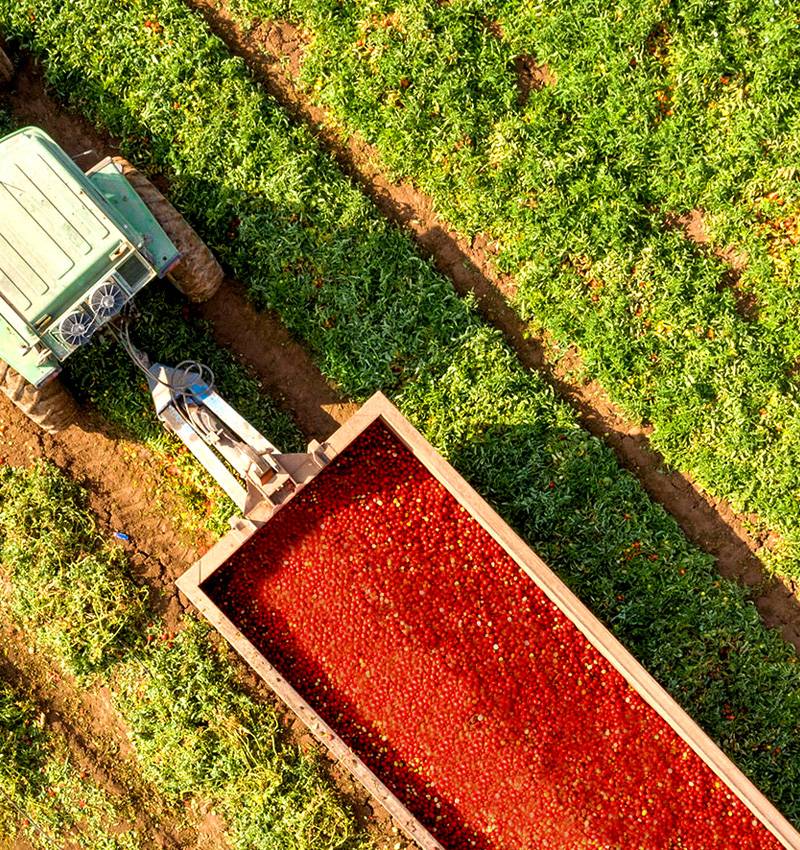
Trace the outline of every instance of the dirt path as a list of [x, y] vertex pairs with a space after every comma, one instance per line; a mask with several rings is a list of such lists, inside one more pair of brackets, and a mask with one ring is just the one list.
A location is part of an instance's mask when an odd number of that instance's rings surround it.
[[345, 401], [325, 380], [304, 348], [295, 341], [282, 323], [271, 314], [258, 312], [248, 300], [243, 285], [227, 278], [217, 293], [210, 301], [194, 307], [203, 318], [210, 322], [215, 340], [219, 345], [230, 350], [257, 375], [265, 391], [276, 399], [289, 412], [308, 439], [325, 439], [355, 412], [358, 406]]
[[596, 382], [579, 383], [569, 377], [581, 366], [576, 353], [556, 360], [546, 338], [534, 336], [508, 303], [515, 293], [514, 279], [495, 270], [493, 244], [482, 238], [470, 244], [458, 236], [436, 215], [430, 198], [407, 183], [391, 183], [382, 172], [378, 151], [356, 135], [346, 135], [326, 111], [315, 105], [297, 86], [305, 42], [299, 30], [284, 22], [258, 22], [245, 33], [235, 23], [225, 0], [189, 0], [234, 54], [244, 59], [267, 90], [298, 120], [310, 126], [323, 146], [333, 154], [342, 168], [360, 184], [385, 216], [412, 233], [423, 255], [430, 256], [460, 294], [473, 293], [484, 316], [502, 331], [524, 366], [539, 371], [563, 399], [572, 404], [584, 428], [605, 441], [614, 451], [622, 465], [636, 475], [652, 498], [674, 516], [689, 540], [716, 558], [720, 573], [754, 589], [755, 602], [766, 624], [779, 630], [785, 639], [800, 650], [800, 584], [789, 580], [770, 578], [757, 553], [763, 547], [772, 548], [778, 540], [777, 533], [751, 534], [756, 517], [738, 515], [725, 500], [713, 498], [694, 483], [690, 476], [666, 468], [663, 457], [649, 446], [649, 430], [626, 419]]

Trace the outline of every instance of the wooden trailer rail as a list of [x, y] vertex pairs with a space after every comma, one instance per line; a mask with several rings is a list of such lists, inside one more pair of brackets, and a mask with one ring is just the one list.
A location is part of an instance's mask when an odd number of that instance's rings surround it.
[[[317, 713], [203, 592], [198, 586], [201, 582], [188, 579], [188, 572], [179, 579], [178, 586], [284, 703], [298, 716], [317, 740], [325, 746], [332, 756], [353, 775], [393, 819], [400, 829], [423, 850], [446, 850], [440, 844]], [[253, 526], [235, 529], [223, 539], [233, 544], [228, 550], [228, 556], [252, 535]], [[194, 575], [203, 575], [202, 571]]]
[[[577, 597], [488, 504], [476, 492], [381, 393], [377, 393], [320, 447], [329, 462], [346, 448], [371, 424], [379, 419], [516, 562], [610, 664], [673, 729], [787, 849], [800, 850], [800, 834], [775, 807]], [[281, 675], [207, 595], [200, 586], [261, 528], [283, 505], [274, 509], [263, 502], [178, 579], [178, 587], [233, 647], [307, 726], [313, 735], [352, 773], [395, 820], [400, 828], [424, 850], [445, 849]]]

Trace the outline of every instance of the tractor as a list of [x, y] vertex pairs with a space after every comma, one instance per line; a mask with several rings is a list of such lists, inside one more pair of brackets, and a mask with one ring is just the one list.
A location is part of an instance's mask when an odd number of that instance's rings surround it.
[[[211, 297], [223, 281], [222, 269], [191, 227], [146, 177], [121, 158], [105, 158], [85, 174], [54, 141], [39, 129], [27, 127], [0, 139], [0, 388], [28, 417], [51, 434], [68, 427], [76, 415], [75, 403], [57, 378], [64, 362], [98, 332], [117, 319], [134, 296], [155, 277], [169, 277], [190, 300], [201, 301]], [[14, 69], [11, 61], [0, 46], [0, 85], [12, 82]]]
[[[261, 500], [280, 501], [293, 490], [297, 469], [315, 455], [312, 447], [307, 455], [283, 455], [215, 392], [212, 371], [191, 360], [173, 367], [153, 362], [132, 343], [130, 328], [135, 315], [134, 297], [155, 278], [169, 278], [191, 301], [207, 301], [220, 287], [224, 274], [215, 257], [183, 217], [145, 176], [121, 157], [106, 158], [85, 172], [41, 129], [26, 126], [0, 139], [0, 388], [23, 413], [49, 433], [57, 433], [73, 424], [78, 407], [58, 377], [67, 358], [104, 332], [115, 336], [138, 368], [145, 374], [160, 421], [188, 447], [242, 511]], [[0, 80], [10, 77], [12, 67], [0, 48]]]
[[37, 128], [27, 127], [0, 139], [0, 388], [30, 418], [50, 433], [68, 427], [74, 418], [75, 404], [57, 379], [63, 363], [122, 313], [127, 305], [152, 279], [168, 276], [190, 300], [201, 301], [213, 296], [223, 279], [222, 271], [215, 258], [189, 225], [147, 178], [121, 158], [106, 158], [85, 174], [51, 138]]

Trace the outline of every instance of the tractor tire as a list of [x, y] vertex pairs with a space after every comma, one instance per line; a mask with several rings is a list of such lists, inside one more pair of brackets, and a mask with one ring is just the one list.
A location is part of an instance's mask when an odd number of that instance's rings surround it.
[[75, 422], [77, 415], [77, 405], [70, 394], [56, 378], [40, 388], [36, 388], [6, 363], [0, 359], [0, 389], [29, 419], [48, 433], [55, 434], [66, 429]]
[[11, 61], [1, 47], [0, 49], [0, 85], [7, 84], [11, 82], [14, 76], [14, 67]]
[[181, 254], [181, 260], [169, 275], [175, 285], [191, 302], [205, 302], [218, 291], [224, 277], [222, 268], [210, 250], [184, 218], [149, 180], [126, 160], [120, 157], [114, 157], [114, 162], [121, 168], [124, 175]]

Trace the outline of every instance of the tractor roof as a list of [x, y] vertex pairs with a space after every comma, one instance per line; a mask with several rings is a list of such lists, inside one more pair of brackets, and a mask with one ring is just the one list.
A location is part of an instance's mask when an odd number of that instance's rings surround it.
[[73, 298], [75, 291], [85, 287], [108, 267], [112, 256], [126, 239], [119, 227], [103, 212], [94, 198], [94, 189], [80, 170], [48, 136], [35, 128], [26, 128], [0, 140], [0, 311], [4, 310], [3, 299], [22, 318], [32, 323], [47, 314], [55, 315]]

